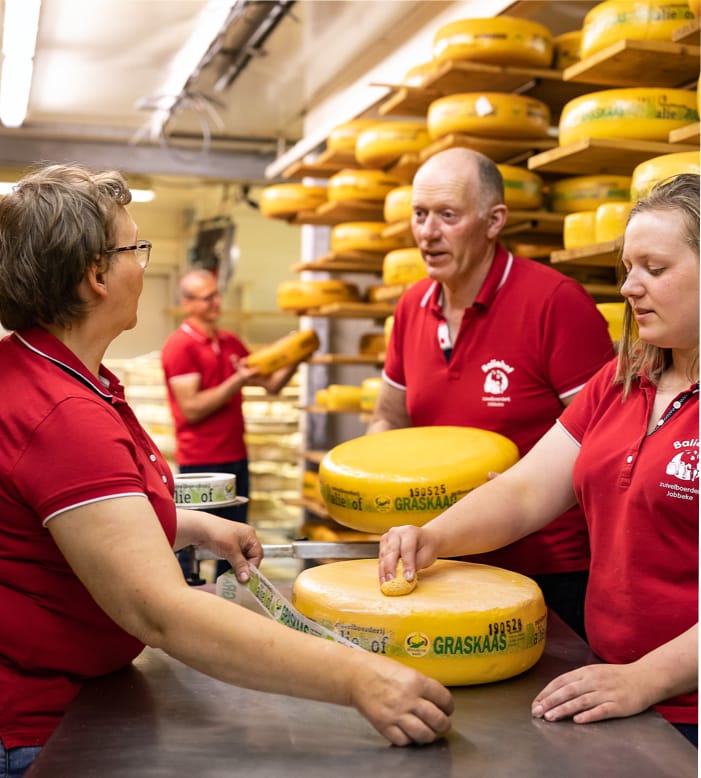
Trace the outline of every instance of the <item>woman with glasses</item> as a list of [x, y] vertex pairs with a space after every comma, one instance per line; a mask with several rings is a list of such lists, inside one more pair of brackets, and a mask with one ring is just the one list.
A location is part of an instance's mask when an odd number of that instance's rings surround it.
[[134, 327], [150, 245], [138, 237], [138, 228], [126, 208], [131, 198], [125, 180], [117, 173], [93, 173], [81, 167], [54, 165], [36, 170], [17, 184], [13, 192], [0, 199], [0, 323], [11, 332], [0, 344], [0, 777], [21, 775], [58, 723], [84, 681], [125, 666], [149, 644], [220, 680], [260, 690], [355, 706], [391, 743], [430, 742], [448, 731], [452, 704], [450, 693], [438, 683], [394, 661], [297, 632], [246, 609], [187, 586], [172, 550], [194, 544], [227, 558], [241, 581], [248, 580], [248, 563], [259, 564], [263, 552], [252, 528], [199, 511], [175, 509], [173, 477], [166, 463], [126, 403], [119, 380], [101, 364], [106, 348], [121, 332]]
[[591, 549], [591, 568], [585, 604], [586, 630], [592, 650], [602, 661], [556, 677], [533, 701], [532, 715], [552, 722], [568, 717], [581, 724], [636, 714], [652, 706], [696, 745], [697, 741], [699, 452], [699, 175], [685, 174], [663, 182], [632, 208], [623, 239], [622, 264], [625, 276], [621, 289], [626, 308], [619, 357], [600, 369], [546, 434], [514, 467], [474, 491], [423, 527], [394, 527], [381, 539], [379, 580], [393, 578], [399, 557], [408, 578], [440, 556], [471, 554], [499, 548], [542, 527], [578, 500], [586, 517]]

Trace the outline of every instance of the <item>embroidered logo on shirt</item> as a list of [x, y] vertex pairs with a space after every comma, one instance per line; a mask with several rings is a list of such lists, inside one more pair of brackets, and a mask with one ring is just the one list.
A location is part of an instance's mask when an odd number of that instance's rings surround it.
[[[698, 487], [690, 485], [699, 480], [699, 460], [698, 439], [675, 441], [673, 445], [677, 452], [668, 463], [664, 473], [678, 482], [661, 481], [659, 485], [667, 490], [666, 496], [677, 499], [686, 500], [695, 500], [698, 494]], [[689, 487], [679, 483], [679, 481], [689, 483]]]
[[480, 366], [485, 376], [483, 390], [486, 396], [482, 397], [482, 401], [491, 406], [502, 407], [506, 403], [511, 401], [510, 397], [506, 395], [507, 390], [509, 386], [509, 376], [515, 369], [502, 360], [494, 359]]

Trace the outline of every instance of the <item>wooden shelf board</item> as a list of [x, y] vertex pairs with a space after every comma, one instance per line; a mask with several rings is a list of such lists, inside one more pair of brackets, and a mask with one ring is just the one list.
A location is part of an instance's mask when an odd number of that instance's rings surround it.
[[416, 172], [420, 166], [421, 162], [420, 157], [418, 152], [408, 152], [399, 157], [394, 163], [385, 168], [388, 175], [405, 183], [411, 183]]
[[692, 151], [698, 148], [692, 145], [622, 139], [586, 138], [564, 146], [558, 146], [528, 158], [528, 169], [538, 172], [554, 172], [581, 175], [612, 174], [621, 175], [629, 175], [638, 164], [653, 157], [680, 151]]
[[640, 40], [625, 39], [621, 40], [585, 59], [566, 68], [563, 74], [565, 81], [583, 82], [611, 86], [640, 86], [642, 79], [646, 87], [682, 87], [698, 80], [699, 74], [699, 58], [701, 51], [700, 47], [668, 41]]
[[331, 518], [325, 507], [315, 501], [308, 498], [283, 498], [283, 503], [288, 506], [293, 507], [299, 507], [303, 508], [319, 518], [326, 519]]
[[673, 42], [681, 44], [686, 44], [699, 45], [699, 37], [700, 23], [699, 19], [694, 19], [687, 24], [676, 31], [673, 36]]
[[383, 303], [365, 303], [343, 302], [335, 302], [316, 308], [307, 310], [304, 315], [333, 318], [360, 318], [383, 319], [390, 315], [394, 312], [394, 305]]
[[620, 239], [616, 240], [584, 247], [556, 251], [551, 254], [551, 263], [555, 264], [562, 263], [572, 263], [585, 266], [597, 266], [614, 267], [618, 260], [622, 244]]
[[327, 218], [330, 224], [352, 221], [383, 221], [384, 201], [369, 201], [355, 200], [353, 201], [330, 201], [317, 208], [315, 212], [318, 218]]
[[382, 365], [384, 362], [384, 354], [380, 355], [368, 355], [364, 354], [350, 355], [324, 353], [326, 354], [317, 354], [313, 356], [308, 360], [310, 364], [329, 365], [371, 365], [369, 366]]
[[506, 237], [512, 238], [516, 235], [527, 234], [531, 237], [536, 234], [561, 235], [564, 227], [564, 214], [556, 213], [547, 211], [509, 210], [507, 221], [500, 235]]
[[412, 237], [413, 240], [413, 234], [411, 228], [411, 223], [407, 220], [388, 224], [382, 233], [382, 237]]
[[466, 147], [483, 153], [497, 163], [510, 163], [515, 164], [526, 159], [537, 153], [552, 149], [557, 146], [557, 141], [549, 139], [497, 139], [457, 133], [451, 133], [434, 142], [419, 154], [422, 162], [435, 154], [447, 149], [455, 147]]
[[324, 450], [305, 450], [300, 452], [299, 453], [299, 457], [306, 461], [316, 464], [320, 464], [320, 463], [327, 452]]
[[321, 164], [317, 161], [308, 161], [300, 160], [293, 163], [282, 172], [282, 177], [288, 179], [301, 179], [306, 177], [323, 178], [328, 178], [339, 172], [344, 167], [337, 164]]
[[583, 283], [582, 285], [591, 296], [595, 298], [605, 298], [605, 300], [609, 300], [622, 301], [623, 299], [617, 286], [612, 284]]
[[422, 117], [426, 116], [429, 104], [443, 95], [439, 92], [421, 87], [397, 86], [392, 88], [396, 90], [380, 105], [378, 110], [381, 116], [391, 116]]
[[670, 144], [676, 144], [680, 143], [685, 144], [693, 144], [698, 146], [701, 140], [701, 123], [696, 122], [689, 125], [672, 130], [669, 135], [669, 140]]
[[304, 263], [297, 263], [291, 267], [292, 272], [313, 271], [355, 273], [371, 273], [376, 275], [382, 273], [382, 260], [372, 263], [341, 259], [332, 259], [322, 258], [318, 260]]

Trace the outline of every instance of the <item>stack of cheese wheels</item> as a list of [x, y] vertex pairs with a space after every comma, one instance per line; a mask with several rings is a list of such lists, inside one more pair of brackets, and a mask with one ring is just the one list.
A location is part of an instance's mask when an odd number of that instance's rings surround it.
[[376, 123], [377, 119], [367, 119], [359, 118], [339, 125], [332, 129], [327, 138], [326, 143], [327, 150], [346, 156], [355, 158], [355, 147], [358, 136], [361, 132]]
[[650, 40], [672, 40], [674, 33], [695, 17], [686, 0], [608, 0], [593, 7], [585, 16], [582, 29], [581, 52], [582, 59], [587, 58], [607, 47], [625, 39]]
[[421, 252], [418, 248], [406, 248], [389, 252], [384, 256], [382, 271], [383, 282], [388, 285], [401, 284], [410, 284], [427, 277], [426, 265], [423, 259]]
[[362, 334], [359, 340], [358, 349], [358, 353], [361, 355], [375, 356], [384, 352], [385, 348], [385, 341], [384, 332], [372, 332]]
[[326, 408], [333, 411], [343, 411], [360, 412], [361, 408], [361, 391], [360, 386], [339, 384], [331, 384], [327, 387], [326, 402]]
[[468, 18], [451, 22], [439, 28], [434, 35], [433, 44], [433, 60], [440, 62], [450, 60], [466, 60], [491, 64], [543, 68], [549, 68], [552, 62], [553, 52], [552, 34], [548, 28], [536, 22], [507, 16], [500, 16], [492, 18]]
[[593, 176], [578, 176], [562, 179], [551, 184], [549, 188], [550, 209], [557, 213], [570, 213], [579, 211], [594, 210], [602, 203], [629, 199], [630, 191], [631, 177], [605, 174]]
[[314, 210], [327, 201], [327, 187], [291, 183], [273, 185], [263, 189], [259, 201], [260, 210], [263, 215], [273, 218], [289, 219], [301, 211]]
[[236, 497], [236, 476], [232, 474], [203, 472], [201, 473], [178, 474], [174, 476], [175, 487], [174, 498], [177, 507], [196, 508], [222, 507], [232, 505]]
[[545, 643], [547, 614], [542, 592], [534, 581], [520, 574], [495, 567], [458, 561], [440, 560], [418, 573], [418, 585], [408, 595], [391, 597], [382, 594], [378, 582], [378, 563], [374, 558], [330, 563], [302, 571], [293, 584], [293, 603], [302, 614], [369, 651], [391, 657], [449, 686], [489, 683], [518, 675], [533, 666], [542, 655]]
[[699, 120], [696, 92], [687, 90], [649, 87], [630, 88], [605, 90], [580, 96], [566, 103], [561, 112], [559, 124], [559, 145], [567, 145], [589, 138], [624, 139], [667, 142], [671, 131]]
[[405, 185], [396, 188], [387, 193], [384, 203], [384, 219], [388, 224], [392, 224], [400, 222], [410, 221], [413, 215], [412, 202], [412, 185]]
[[497, 166], [502, 175], [504, 186], [505, 204], [514, 210], [527, 209], [537, 209], [541, 207], [543, 200], [543, 180], [538, 174], [517, 166], [505, 164], [498, 164]]
[[553, 40], [554, 52], [553, 65], [555, 69], [563, 70], [579, 62], [581, 58], [580, 49], [582, 34], [581, 29], [557, 35]]
[[327, 192], [328, 200], [334, 202], [361, 201], [375, 202], [383, 204], [386, 196], [391, 190], [399, 186], [402, 182], [396, 178], [392, 177], [382, 170], [363, 170], [345, 169], [329, 178]]
[[600, 205], [596, 210], [595, 215], [594, 235], [596, 244], [615, 240], [621, 237], [624, 233], [628, 217], [632, 208], [632, 202], [620, 201], [615, 201]]
[[596, 212], [589, 210], [569, 213], [564, 217], [563, 238], [563, 244], [565, 249], [570, 249], [592, 245], [596, 242], [595, 235], [595, 224]]
[[387, 236], [383, 234], [388, 226], [383, 222], [343, 222], [332, 227], [330, 237], [330, 247], [332, 252], [339, 253], [345, 253], [355, 251], [377, 253], [383, 254], [390, 251], [410, 245], [411, 239], [403, 235]]
[[385, 168], [398, 161], [403, 154], [412, 153], [417, 153], [429, 145], [431, 140], [426, 127], [426, 121], [385, 121], [374, 124], [361, 132], [358, 136], [355, 149], [355, 157], [360, 164], [369, 168]]
[[357, 285], [339, 280], [330, 279], [328, 280], [312, 280], [308, 281], [298, 280], [281, 282], [277, 288], [277, 302], [280, 309], [288, 311], [301, 311], [336, 302], [360, 301], [360, 294]]
[[295, 364], [306, 359], [319, 348], [320, 342], [315, 329], [306, 329], [298, 332], [294, 332], [278, 340], [274, 343], [249, 355], [246, 361], [249, 367], [256, 367], [262, 375], [268, 375], [281, 368]]
[[598, 303], [597, 308], [607, 321], [608, 329], [611, 340], [615, 342], [620, 341], [622, 333], [623, 321], [625, 309], [625, 303], [621, 302], [610, 302], [608, 303]]
[[545, 103], [534, 98], [519, 95], [496, 92], [474, 92], [470, 93], [454, 94], [436, 99], [429, 104], [427, 118], [429, 135], [435, 140], [454, 133], [463, 133], [482, 137], [505, 138], [542, 138], [547, 136], [550, 122], [550, 110]]
[[630, 198], [634, 202], [647, 196], [654, 185], [660, 181], [673, 177], [682, 173], [694, 173], [698, 175], [701, 171], [699, 151], [691, 151], [689, 152], [678, 152], [655, 157], [638, 164], [633, 171], [630, 189]]
[[382, 378], [378, 377], [370, 377], [363, 380], [360, 387], [361, 391], [360, 405], [363, 412], [373, 412], [382, 384]]
[[435, 426], [396, 429], [352, 439], [334, 447], [325, 454], [319, 468], [324, 500], [330, 515], [341, 524], [362, 531], [383, 532], [396, 525], [407, 524], [421, 525], [440, 513], [477, 486], [485, 482], [490, 471], [502, 472], [518, 460], [518, 450], [514, 443], [498, 433], [469, 427]]

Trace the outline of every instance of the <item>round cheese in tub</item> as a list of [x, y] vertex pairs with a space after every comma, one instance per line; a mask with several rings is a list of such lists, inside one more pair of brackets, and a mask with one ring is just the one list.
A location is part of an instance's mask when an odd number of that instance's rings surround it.
[[537, 662], [544, 650], [546, 629], [546, 608], [541, 591], [535, 582], [523, 575], [495, 567], [458, 561], [440, 560], [418, 574], [418, 584], [412, 592], [400, 597], [386, 597], [380, 590], [377, 559], [365, 559], [330, 563], [302, 571], [293, 584], [293, 604], [303, 614], [373, 653], [385, 654], [448, 685], [470, 685], [502, 680], [524, 672]]
[[218, 507], [232, 505], [236, 500], [236, 478], [235, 474], [213, 473], [198, 473], [178, 474], [174, 475], [175, 487], [175, 502], [178, 507], [193, 508], [199, 508]]
[[[512, 441], [495, 432], [468, 427], [448, 426], [432, 426], [395, 429], [351, 439], [332, 448], [323, 457], [319, 469], [323, 498], [330, 516], [340, 524], [364, 532], [381, 533], [396, 525], [407, 524], [422, 525], [443, 511], [467, 493], [487, 480], [489, 471], [502, 472], [518, 460], [518, 449]], [[486, 379], [497, 382], [506, 380], [495, 367], [492, 376]]]

